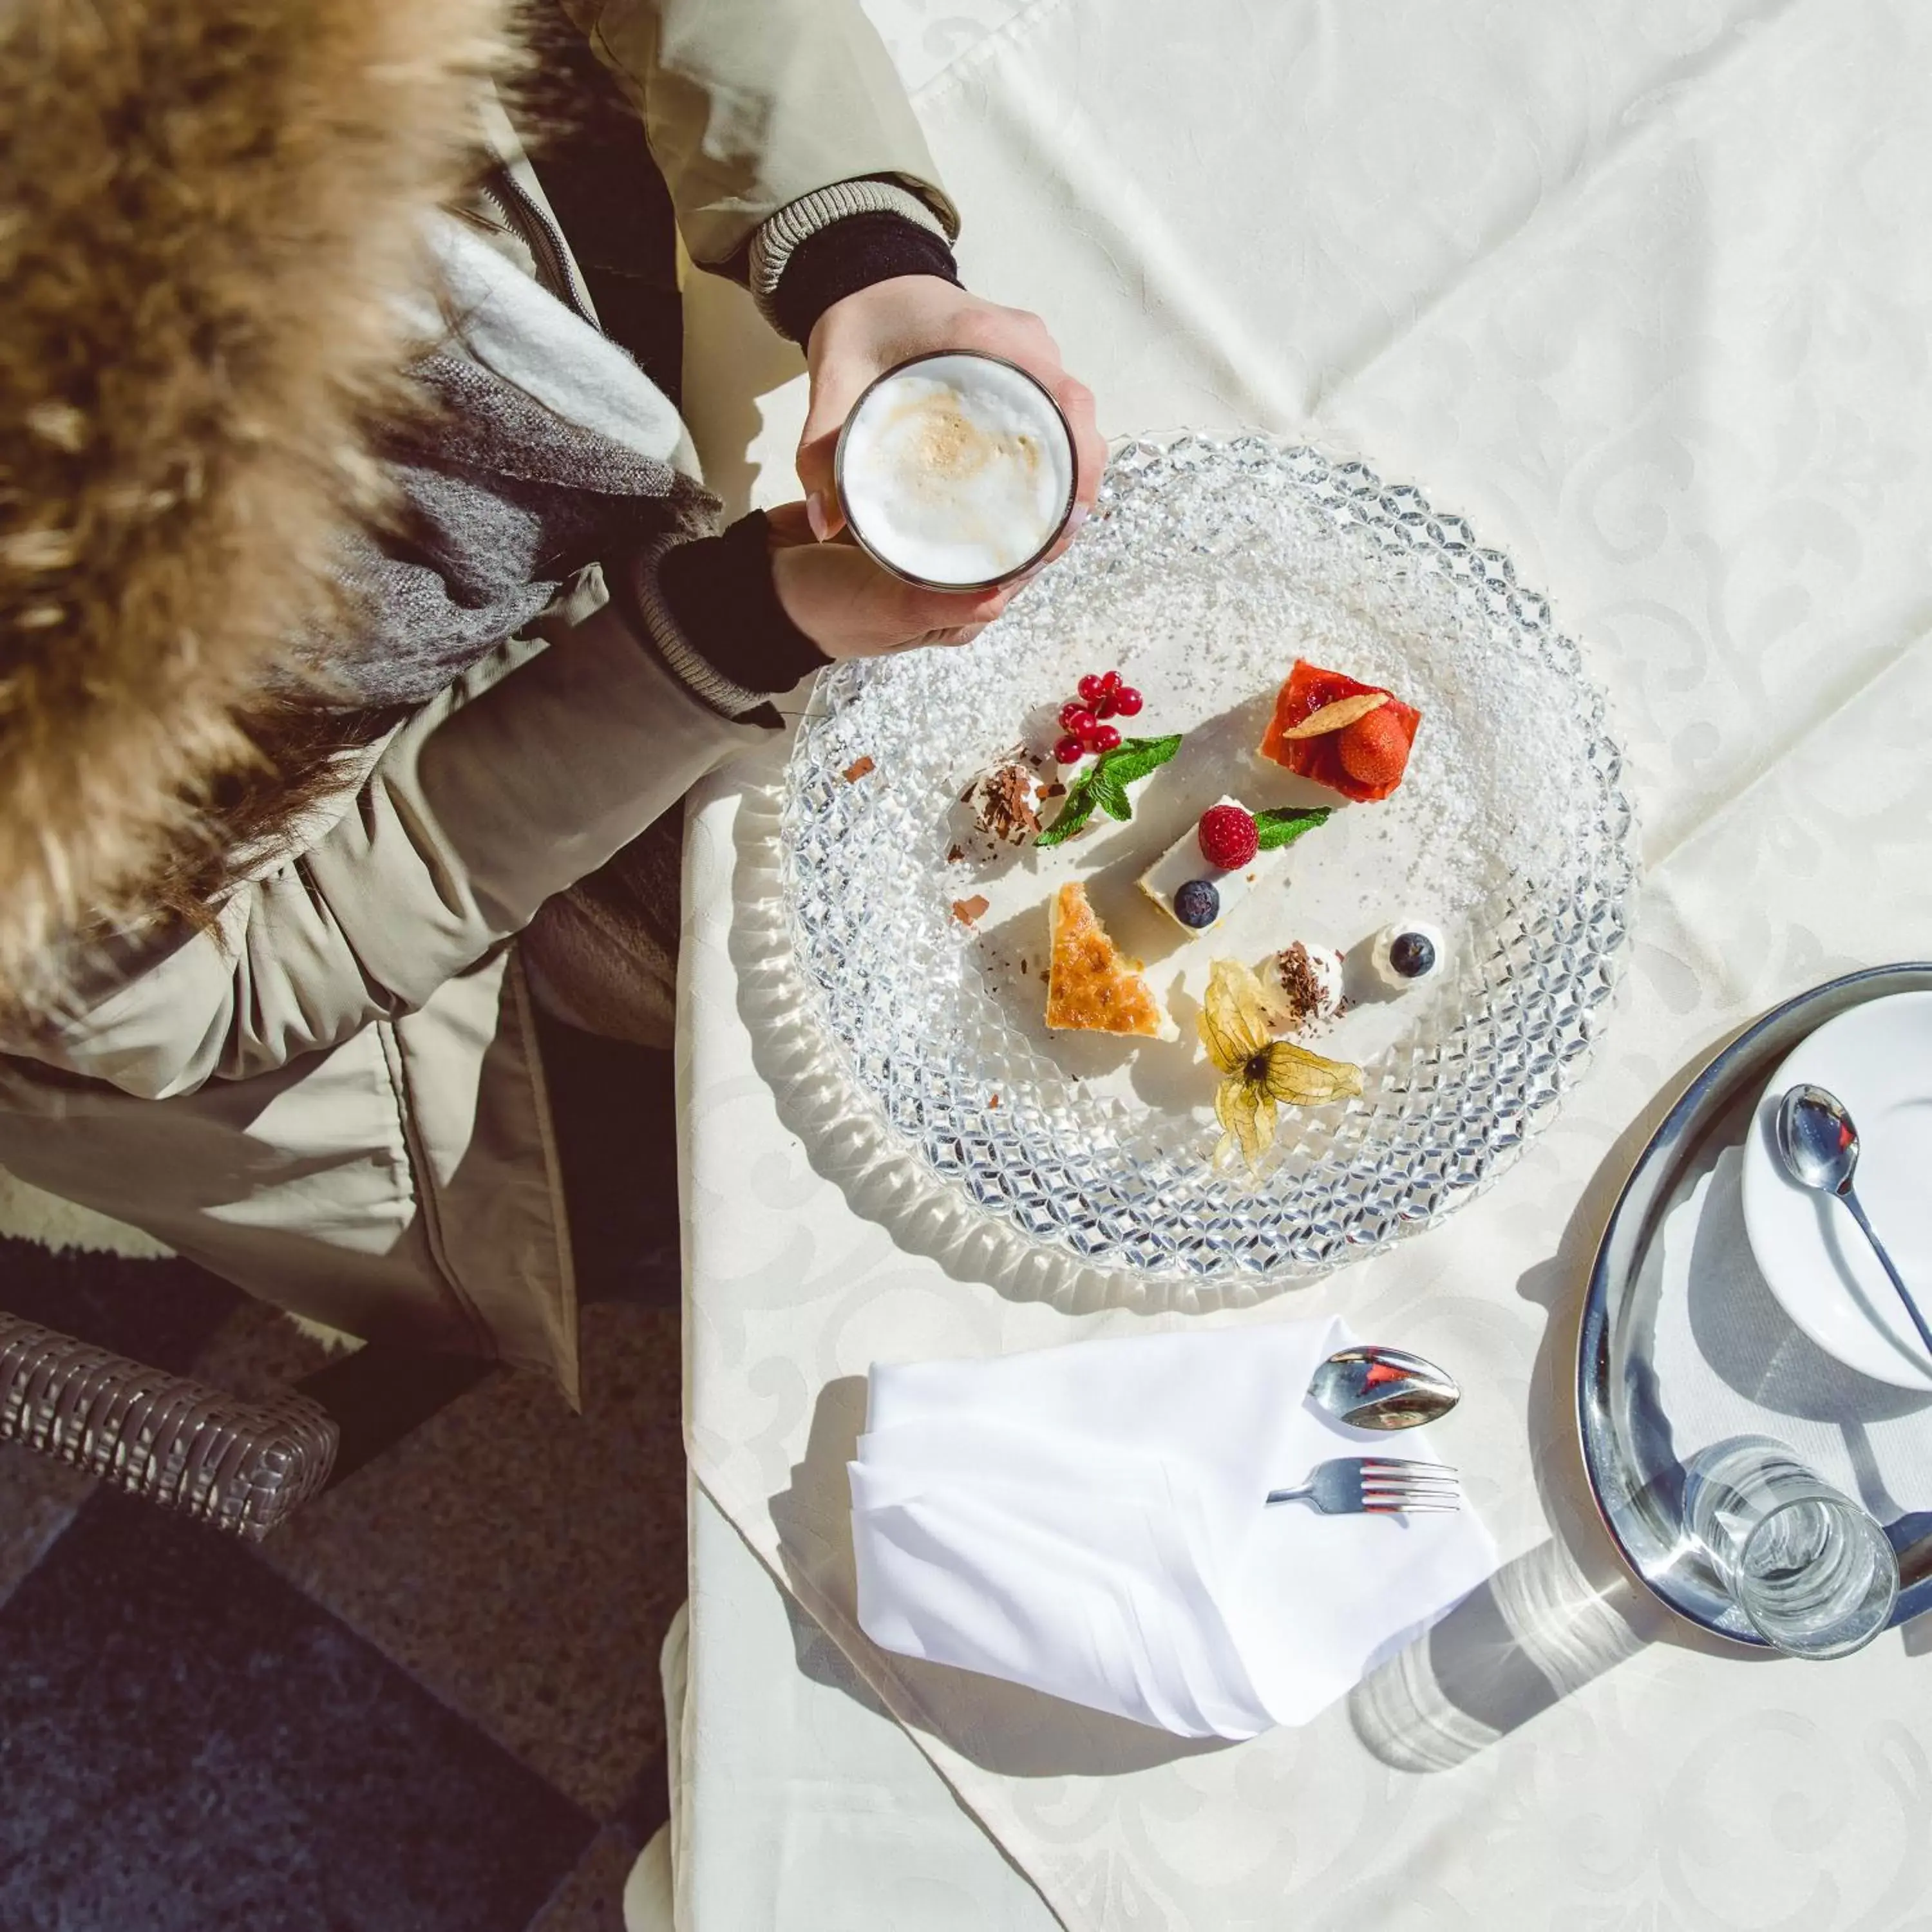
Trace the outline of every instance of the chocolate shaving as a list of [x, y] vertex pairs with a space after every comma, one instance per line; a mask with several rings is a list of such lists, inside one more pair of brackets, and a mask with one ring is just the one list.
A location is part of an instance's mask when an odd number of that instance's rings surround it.
[[989, 909], [989, 902], [983, 895], [976, 895], [970, 898], [953, 902], [951, 908], [954, 917], [962, 923], [970, 927]]
[[990, 1108], [998, 1108], [1000, 1105], [1000, 1096], [997, 1094], [994, 1094], [989, 1098], [988, 1104]]
[[956, 843], [950, 848], [946, 856], [946, 862], [955, 863], [961, 862], [966, 856], [963, 849], [958, 844]]
[[862, 756], [844, 770], [843, 776], [847, 783], [855, 783], [875, 770], [874, 760], [869, 756]]

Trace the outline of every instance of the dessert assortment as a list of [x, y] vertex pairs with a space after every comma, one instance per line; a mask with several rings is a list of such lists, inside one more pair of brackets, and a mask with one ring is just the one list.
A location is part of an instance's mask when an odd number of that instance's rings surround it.
[[[1117, 454], [1102, 500], [1070, 550], [970, 646], [841, 663], [821, 676], [762, 829], [763, 793], [751, 792], [733, 878], [742, 921], [745, 993], [798, 1020], [794, 1117], [850, 1123], [864, 1157], [845, 1170], [860, 1212], [921, 1216], [922, 1238], [973, 1240], [975, 1276], [1067, 1307], [1196, 1310], [1270, 1293], [1439, 1222], [1534, 1144], [1588, 1066], [1630, 940], [1628, 896], [1638, 851], [1609, 713], [1579, 646], [1508, 560], [1414, 491], [1306, 448], [1246, 433], [1136, 441]], [[1300, 1025], [1273, 1036], [1366, 1070], [1362, 1095], [1306, 1109], [1280, 1102], [1277, 1138], [1255, 1174], [1214, 1164], [1217, 1083], [1196, 1025], [1215, 959], [1242, 962], [1273, 989], [1296, 941], [1312, 960], [1344, 956], [1341, 1001], [1284, 1000]], [[1037, 812], [1048, 835], [1100, 750], [1059, 764], [1060, 712], [1112, 666], [1142, 699], [1138, 712], [1100, 718], [1126, 740], [1186, 734], [1171, 760], [1126, 786], [1128, 823], [1094, 806], [1084, 830], [1057, 848], [969, 838], [962, 792], [1014, 748], [1046, 786]], [[1256, 755], [1298, 658], [1422, 713], [1396, 790], [1369, 802]], [[1325, 806], [1331, 815], [1286, 852], [1258, 856], [1255, 886], [1210, 929], [1184, 928], [1138, 889], [1138, 876], [1227, 797], [1250, 810]], [[1172, 1042], [1046, 1025], [1049, 900], [1071, 879], [1179, 1031]], [[1436, 926], [1445, 940], [1438, 970], [1396, 992], [1373, 972], [1372, 939], [1394, 921]], [[950, 908], [978, 895], [990, 902], [969, 928]], [[853, 785], [841, 775], [862, 753], [878, 769]]]
[[[1253, 763], [1254, 783], [1286, 773], [1340, 794], [1346, 806], [1263, 806], [1226, 791], [1138, 873], [1134, 884], [1188, 944], [1212, 934], [1270, 880], [1286, 848], [1327, 823], [1336, 810], [1384, 802], [1402, 785], [1423, 714], [1390, 691], [1298, 658], [1278, 690]], [[1449, 949], [1441, 928], [1420, 914], [1406, 914], [1362, 946], [1359, 971], [1338, 949], [1294, 937], [1256, 965], [1214, 957], [1196, 1024], [1202, 1048], [1219, 1078], [1214, 1106], [1222, 1131], [1216, 1162], [1240, 1158], [1254, 1168], [1274, 1142], [1279, 1106], [1319, 1107], [1362, 1094], [1362, 1068], [1316, 1054], [1305, 1045], [1349, 1010], [1351, 983], [1371, 1000], [1399, 998], [1443, 971]], [[1123, 824], [1133, 822], [1131, 788], [1148, 781], [1176, 755], [1181, 734], [1124, 738], [1114, 720], [1142, 713], [1142, 694], [1112, 671], [1085, 675], [1058, 712], [1051, 764], [1070, 772], [1064, 787], [1044, 778], [1047, 755], [1016, 749], [970, 782], [961, 800], [988, 847], [1050, 848], [1085, 832], [1098, 813]], [[1173, 1040], [1180, 1037], [1138, 962], [1124, 957], [1080, 881], [1060, 884], [1048, 899], [1045, 1024], [1056, 1031]]]

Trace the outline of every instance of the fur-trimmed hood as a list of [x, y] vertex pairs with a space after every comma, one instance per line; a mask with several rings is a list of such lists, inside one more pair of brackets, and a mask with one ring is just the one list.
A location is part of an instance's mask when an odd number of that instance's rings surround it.
[[473, 154], [475, 88], [508, 58], [502, 0], [3, 0], [0, 6], [0, 996], [28, 997], [52, 941], [88, 919], [138, 910], [143, 882], [188, 838], [209, 782], [250, 755], [235, 714], [328, 598], [334, 538], [376, 500], [358, 428], [393, 402], [403, 344], [392, 292], [417, 275], [422, 218], [458, 189]]

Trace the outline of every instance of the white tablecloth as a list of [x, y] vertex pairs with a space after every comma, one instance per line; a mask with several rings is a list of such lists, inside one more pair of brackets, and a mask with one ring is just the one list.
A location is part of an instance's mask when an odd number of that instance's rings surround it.
[[[1470, 1392], [1446, 1439], [1512, 1561], [1450, 1624], [1309, 1728], [1206, 1750], [869, 1648], [853, 1623], [843, 1472], [871, 1360], [1013, 1349], [1146, 1325], [1004, 1298], [848, 1204], [838, 1136], [800, 1137], [796, 1044], [770, 1023], [772, 968], [756, 946], [776, 761], [715, 784], [691, 827], [685, 999], [690, 1442], [697, 1477], [1069, 1928], [1772, 1927], [1865, 1932], [1910, 1920], [1932, 1882], [1932, 1678], [1906, 1632], [1830, 1668], [1707, 1654], [1669, 1631], [1620, 1582], [1582, 1490], [1569, 1402], [1578, 1294], [1607, 1201], [1682, 1070], [1767, 1004], [1844, 968], [1932, 952], [1932, 8], [1881, 0], [982, 0], [956, 18], [881, 0], [880, 11], [968, 230], [961, 259], [974, 286], [1046, 314], [1112, 432], [1250, 422], [1354, 454], [1466, 515], [1553, 601], [1612, 698], [1648, 866], [1630, 970], [1600, 1061], [1556, 1125], [1501, 1185], [1438, 1232], [1235, 1322], [1344, 1310], [1354, 1328], [1454, 1365]], [[760, 500], [777, 497], [796, 393], [766, 398]]]

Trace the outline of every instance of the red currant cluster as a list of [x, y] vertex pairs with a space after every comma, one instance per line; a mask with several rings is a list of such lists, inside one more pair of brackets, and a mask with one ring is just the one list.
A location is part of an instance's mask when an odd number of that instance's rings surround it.
[[1079, 679], [1077, 698], [1062, 707], [1058, 718], [1064, 734], [1054, 746], [1054, 756], [1059, 764], [1072, 764], [1089, 753], [1096, 755], [1116, 748], [1121, 742], [1120, 730], [1106, 721], [1114, 717], [1132, 717], [1142, 711], [1142, 694], [1123, 682], [1118, 670], [1109, 670], [1103, 675], [1090, 674]]

